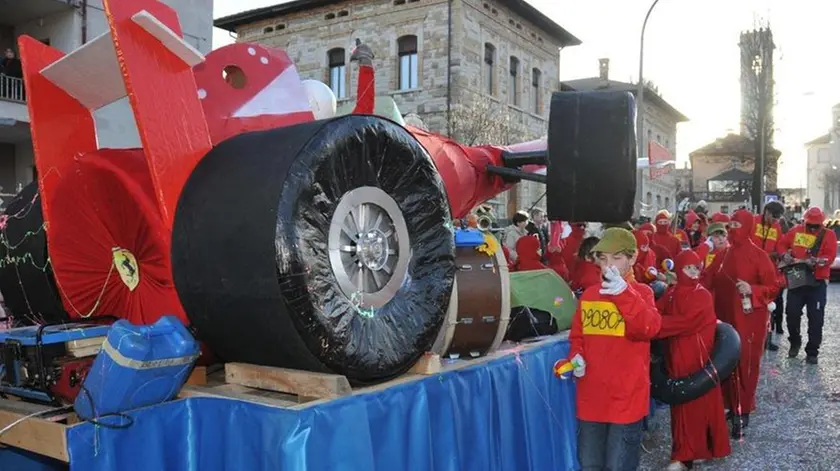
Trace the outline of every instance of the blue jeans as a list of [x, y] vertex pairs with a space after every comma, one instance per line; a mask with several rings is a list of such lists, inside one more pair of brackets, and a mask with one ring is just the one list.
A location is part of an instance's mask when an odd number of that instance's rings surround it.
[[803, 306], [806, 310], [808, 323], [808, 341], [805, 348], [806, 355], [817, 357], [822, 340], [825, 306], [827, 298], [827, 286], [826, 281], [821, 281], [817, 286], [806, 286], [787, 291], [787, 307], [786, 311], [788, 332], [791, 346], [799, 347], [802, 343], [801, 332], [801, 321]]
[[629, 424], [613, 424], [582, 421], [578, 421], [578, 457], [582, 471], [634, 471], [639, 467], [642, 435], [642, 420]]

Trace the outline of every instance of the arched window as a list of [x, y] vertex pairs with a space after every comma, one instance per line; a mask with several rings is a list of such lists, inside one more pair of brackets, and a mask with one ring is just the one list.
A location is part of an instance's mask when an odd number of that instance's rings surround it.
[[418, 88], [418, 58], [417, 37], [413, 35], [409, 35], [398, 38], [399, 75], [399, 90], [409, 90]]
[[484, 92], [492, 96], [494, 93], [495, 85], [494, 81], [495, 67], [494, 69], [496, 49], [491, 43], [485, 43], [484, 48]]
[[653, 203], [652, 196], [652, 194], [649, 190], [646, 194], [645, 200], [645, 204], [650, 205]]
[[535, 114], [541, 114], [542, 112], [541, 82], [541, 71], [535, 67], [532, 71], [532, 109]]
[[665, 209], [671, 210], [670, 209], [670, 199], [669, 197], [665, 197], [664, 202]]
[[338, 100], [346, 97], [346, 74], [345, 51], [343, 48], [335, 48], [328, 51], [329, 83], [330, 87]]
[[662, 204], [662, 200], [661, 195], [656, 195], [656, 204], [657, 210], [663, 209]]
[[519, 97], [519, 77], [520, 63], [519, 59], [514, 56], [510, 56], [510, 74], [509, 78], [508, 91], [509, 104], [516, 106], [520, 106]]

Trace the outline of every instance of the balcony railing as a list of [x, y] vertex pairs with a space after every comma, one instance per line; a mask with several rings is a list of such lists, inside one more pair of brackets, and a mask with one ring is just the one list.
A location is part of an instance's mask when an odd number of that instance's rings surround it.
[[25, 103], [25, 97], [24, 84], [22, 79], [1, 74], [0, 75], [0, 100], [12, 101], [21, 103]]
[[709, 202], [740, 202], [751, 199], [750, 191], [744, 190], [739, 191], [729, 191], [707, 192], [693, 192], [693, 199], [696, 201], [703, 200]]

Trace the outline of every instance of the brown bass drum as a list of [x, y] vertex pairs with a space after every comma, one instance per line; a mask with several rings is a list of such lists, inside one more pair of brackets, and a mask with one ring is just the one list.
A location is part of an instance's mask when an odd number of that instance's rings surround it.
[[493, 257], [478, 251], [473, 247], [456, 247], [456, 276], [444, 325], [431, 351], [445, 358], [475, 358], [495, 351], [502, 342], [510, 320], [510, 277], [506, 259], [502, 250], [498, 250]]

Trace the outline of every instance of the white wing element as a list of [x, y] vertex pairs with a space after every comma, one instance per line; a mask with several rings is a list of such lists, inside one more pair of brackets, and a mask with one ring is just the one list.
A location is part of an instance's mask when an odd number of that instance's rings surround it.
[[[649, 161], [646, 157], [641, 159], [637, 159], [637, 169], [646, 169], [651, 168]], [[666, 162], [661, 162], [654, 165], [653, 168], [662, 168], [675, 165], [675, 161], [664, 161]], [[543, 175], [547, 174], [546, 173], [546, 167], [541, 168], [536, 170], [532, 173]]]
[[332, 118], [336, 115], [337, 105], [337, 101], [335, 95], [328, 85], [316, 80], [304, 80], [302, 82], [315, 118], [319, 120]]

